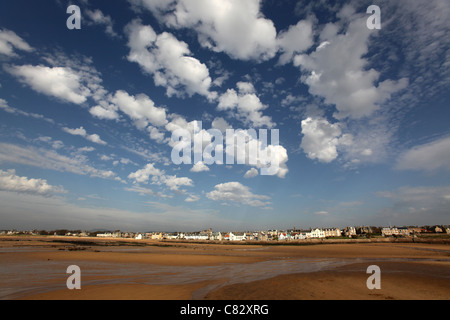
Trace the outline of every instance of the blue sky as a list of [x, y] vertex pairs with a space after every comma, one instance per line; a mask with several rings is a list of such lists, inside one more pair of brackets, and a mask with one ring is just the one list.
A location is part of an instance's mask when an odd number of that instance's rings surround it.
[[[340, 1], [205, 0], [51, 1], [42, 2], [17, 0], [0, 2], [0, 229], [93, 229], [100, 228], [136, 231], [161, 230], [240, 230], [276, 228], [343, 227], [350, 225], [403, 225], [448, 224], [450, 203], [450, 109], [449, 4], [445, 1]], [[208, 129], [224, 131], [228, 129], [249, 129], [279, 129], [279, 145], [270, 150], [280, 163], [275, 175], [261, 175], [262, 164], [174, 164], [171, 155], [174, 144], [170, 137], [175, 130], [184, 129], [207, 144], [212, 141]], [[66, 23], [70, 16], [66, 11], [69, 5], [78, 5], [81, 15], [81, 29], [68, 29]], [[367, 7], [374, 4], [381, 9], [381, 29], [369, 29]], [[199, 121], [203, 130], [194, 127]]]

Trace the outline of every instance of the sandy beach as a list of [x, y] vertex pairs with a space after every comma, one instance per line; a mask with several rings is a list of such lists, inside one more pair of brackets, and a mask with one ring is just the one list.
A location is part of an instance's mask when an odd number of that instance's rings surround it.
[[[2, 285], [0, 289], [0, 299], [47, 300], [93, 300], [97, 299], [118, 300], [187, 300], [191, 299], [226, 300], [250, 300], [359, 299], [367, 300], [406, 299], [431, 299], [448, 300], [450, 296], [450, 248], [447, 244], [401, 243], [358, 243], [287, 246], [207, 244], [146, 241], [125, 241], [89, 239], [77, 240], [64, 238], [40, 237], [15, 238], [5, 237], [0, 239], [0, 277]], [[67, 275], [66, 268], [70, 265], [78, 265], [81, 270], [81, 290], [69, 290], [66, 286]], [[366, 272], [368, 265], [378, 265], [381, 271], [381, 289], [369, 290], [365, 283], [369, 276]]]

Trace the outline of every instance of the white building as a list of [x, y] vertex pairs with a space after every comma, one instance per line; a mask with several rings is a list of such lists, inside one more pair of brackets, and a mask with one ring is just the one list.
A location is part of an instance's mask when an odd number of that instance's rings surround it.
[[224, 238], [221, 232], [212, 232], [210, 238], [210, 240], [215, 240], [222, 241]]
[[246, 240], [246, 234], [243, 232], [230, 232], [229, 235], [229, 240], [232, 241], [241, 241]]
[[298, 233], [294, 235], [294, 239], [297, 240], [302, 240], [307, 239], [307, 237], [306, 233]]
[[278, 239], [279, 241], [288, 240], [288, 233], [284, 232], [279, 232], [278, 235]]
[[183, 236], [184, 239], [189, 240], [209, 240], [209, 236], [208, 234], [198, 233], [185, 233]]
[[356, 234], [356, 228], [354, 227], [347, 227], [346, 229], [345, 227], [344, 233], [345, 231], [345, 236], [349, 237], [354, 236], [356, 236], [357, 232]]
[[113, 237], [113, 234], [111, 233], [104, 233], [100, 234], [97, 234], [97, 237]]
[[309, 236], [311, 238], [325, 238], [325, 232], [322, 230], [317, 228], [315, 229], [310, 231]]
[[323, 230], [325, 234], [325, 237], [340, 237], [342, 233], [341, 233], [340, 229], [336, 228], [331, 228], [333, 229], [325, 229]]
[[400, 233], [398, 229], [399, 228], [393, 227], [395, 228], [388, 227], [390, 228], [382, 228], [382, 235], [385, 236], [399, 235]]

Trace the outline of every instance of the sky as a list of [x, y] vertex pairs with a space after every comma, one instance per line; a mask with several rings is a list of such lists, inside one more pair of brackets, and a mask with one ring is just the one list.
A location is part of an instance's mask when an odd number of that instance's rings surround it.
[[[61, 229], [142, 231], [197, 231], [209, 228], [225, 231], [372, 225], [387, 226], [450, 224], [450, 4], [446, 0], [346, 1], [240, 0], [198, 0], [44, 1], [4, 0], [0, 6], [0, 229]], [[243, 146], [227, 149], [224, 137], [243, 137]], [[367, 8], [372, 4], [379, 7], [380, 16]], [[266, 175], [263, 170], [275, 163], [275, 170]], [[182, 157], [183, 162], [175, 162], [174, 154]], [[381, 22], [380, 28], [372, 28], [375, 21]], [[255, 157], [248, 156], [255, 149]]]

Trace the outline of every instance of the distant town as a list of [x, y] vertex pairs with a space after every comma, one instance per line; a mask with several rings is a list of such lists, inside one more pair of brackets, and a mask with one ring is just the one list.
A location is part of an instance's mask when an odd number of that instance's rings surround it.
[[434, 225], [432, 226], [385, 227], [367, 226], [349, 226], [342, 229], [336, 228], [313, 228], [306, 230], [297, 229], [277, 230], [241, 231], [230, 231], [226, 232], [209, 229], [195, 232], [123, 232], [119, 230], [111, 231], [93, 231], [67, 230], [63, 229], [50, 231], [42, 230], [0, 230], [0, 236], [30, 235], [33, 236], [60, 236], [83, 237], [114, 238], [120, 238], [141, 240], [145, 239], [156, 240], [190, 240], [213, 241], [291, 241], [313, 239], [366, 238], [389, 237], [418, 237], [424, 235], [450, 235], [450, 225]]

